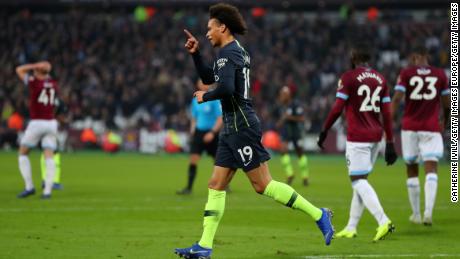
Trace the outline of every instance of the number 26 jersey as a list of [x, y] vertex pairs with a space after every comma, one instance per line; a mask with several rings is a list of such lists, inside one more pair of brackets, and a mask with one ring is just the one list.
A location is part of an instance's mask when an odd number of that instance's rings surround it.
[[383, 132], [383, 128], [381, 120], [381, 112], [383, 104], [391, 102], [386, 80], [382, 75], [375, 70], [369, 67], [363, 67], [361, 66], [344, 73], [339, 80], [337, 93], [336, 97], [346, 100], [345, 109], [345, 114], [347, 126], [347, 140], [353, 142], [379, 142], [382, 138]]

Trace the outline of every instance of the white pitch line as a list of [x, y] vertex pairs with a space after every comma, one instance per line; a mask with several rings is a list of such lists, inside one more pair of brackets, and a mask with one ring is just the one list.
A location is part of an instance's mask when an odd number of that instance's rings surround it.
[[309, 256], [301, 256], [297, 258], [312, 259], [319, 259], [323, 258], [327, 259], [346, 258], [388, 258], [407, 257], [411, 257], [418, 258], [427, 257], [431, 258], [442, 257], [458, 257], [460, 254], [352, 254], [348, 255], [331, 255]]

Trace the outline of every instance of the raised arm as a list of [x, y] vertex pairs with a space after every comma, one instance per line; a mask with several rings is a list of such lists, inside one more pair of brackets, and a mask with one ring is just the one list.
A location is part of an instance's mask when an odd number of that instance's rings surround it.
[[192, 56], [194, 63], [199, 75], [202, 80], [204, 84], [211, 84], [215, 82], [212, 68], [202, 60], [202, 58], [199, 52], [199, 43], [198, 41], [188, 30], [184, 29], [184, 33], [186, 34], [187, 38], [187, 40], [185, 44], [185, 47], [187, 50]]
[[51, 69], [51, 64], [47, 61], [42, 61], [42, 62], [27, 64], [26, 64], [16, 67], [16, 73], [20, 79], [21, 81], [25, 81], [26, 77], [27, 74], [32, 70], [37, 69], [41, 69], [45, 70], [49, 72]]

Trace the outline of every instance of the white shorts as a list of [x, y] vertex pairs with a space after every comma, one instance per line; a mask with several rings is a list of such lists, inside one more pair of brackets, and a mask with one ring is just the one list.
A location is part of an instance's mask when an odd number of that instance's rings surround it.
[[413, 164], [418, 163], [420, 158], [424, 161], [438, 161], [443, 155], [443, 140], [441, 135], [439, 132], [419, 131], [409, 131], [403, 130], [401, 133], [403, 158], [407, 164]]
[[21, 140], [21, 146], [25, 146], [31, 148], [36, 146], [41, 139], [42, 148], [47, 149], [56, 150], [57, 146], [57, 142], [58, 124], [56, 120], [31, 120], [29, 123]]
[[377, 157], [378, 153], [379, 142], [354, 142], [346, 141], [346, 157], [349, 175], [351, 176], [358, 175], [364, 175], [369, 174], [372, 170]]

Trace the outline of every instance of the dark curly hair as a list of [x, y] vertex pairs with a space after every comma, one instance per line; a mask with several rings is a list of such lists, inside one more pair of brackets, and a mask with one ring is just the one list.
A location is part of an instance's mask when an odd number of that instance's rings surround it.
[[245, 22], [241, 14], [238, 9], [234, 6], [229, 4], [223, 3], [217, 3], [219, 4], [212, 5], [209, 9], [209, 14], [211, 19], [213, 18], [219, 21], [220, 23], [225, 24], [232, 34], [237, 34], [244, 35], [247, 31], [247, 27]]

